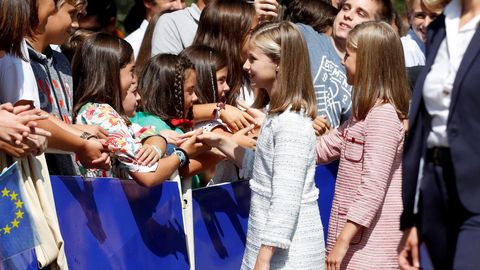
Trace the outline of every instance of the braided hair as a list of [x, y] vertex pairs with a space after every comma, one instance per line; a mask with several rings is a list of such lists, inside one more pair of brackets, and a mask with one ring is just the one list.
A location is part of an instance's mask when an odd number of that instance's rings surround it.
[[138, 90], [142, 98], [140, 109], [146, 112], [157, 116], [165, 121], [176, 118], [184, 118], [184, 84], [186, 71], [194, 68], [193, 64], [186, 58], [177, 55], [169, 54], [159, 54], [150, 59], [145, 65], [142, 70], [139, 79]]

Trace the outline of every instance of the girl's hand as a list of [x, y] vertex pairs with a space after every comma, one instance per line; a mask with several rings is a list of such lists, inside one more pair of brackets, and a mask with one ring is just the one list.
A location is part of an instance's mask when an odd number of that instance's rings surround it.
[[[189, 158], [193, 158], [202, 153], [210, 149], [211, 149], [211, 147], [197, 139], [197, 136], [202, 136], [202, 130], [200, 129], [194, 132], [190, 138], [189, 138], [183, 143], [179, 146], [188, 154]], [[211, 133], [213, 132], [208, 132]]]
[[[12, 103], [7, 102], [9, 103], [0, 104], [0, 110], [5, 110], [9, 112], [13, 112], [14, 108], [14, 106], [12, 104]], [[29, 105], [28, 108], [30, 107]]]
[[319, 136], [325, 134], [329, 129], [330, 131], [330, 125], [328, 122], [328, 121], [325, 116], [317, 116], [315, 120], [313, 122], [313, 127], [315, 131], [316, 136]]
[[253, 130], [256, 127], [253, 124], [241, 130], [232, 135], [231, 139], [233, 140], [239, 145], [245, 148], [249, 148], [255, 150], [256, 148], [256, 140], [250, 136], [250, 134]]
[[234, 132], [235, 132], [248, 126], [251, 124], [256, 124], [256, 120], [251, 116], [247, 113], [240, 110], [230, 105], [226, 104], [225, 109], [221, 111], [220, 117], [222, 121], [228, 125], [232, 130]]
[[23, 140], [23, 143], [29, 146], [31, 154], [35, 156], [37, 156], [43, 153], [47, 148], [48, 142], [47, 137], [34, 134], [30, 134], [28, 137]]
[[140, 163], [145, 166], [151, 166], [155, 164], [161, 157], [160, 158], [160, 153], [155, 150], [154, 145], [144, 144], [137, 152], [135, 157], [137, 162]]
[[403, 270], [411, 270], [420, 269], [419, 246], [419, 239], [417, 229], [415, 226], [404, 231], [402, 239], [400, 243], [399, 262], [400, 268]]
[[327, 257], [326, 260], [326, 264], [327, 270], [339, 270], [342, 262], [349, 248], [349, 242], [345, 241], [340, 240], [342, 239], [337, 239], [337, 241], [334, 247]]
[[264, 112], [258, 109], [254, 108], [252, 108], [245, 103], [244, 101], [238, 100], [237, 101], [237, 105], [256, 120], [256, 125], [261, 126], [266, 116]]
[[206, 132], [202, 134], [197, 136], [197, 141], [198, 141], [211, 147], [216, 147], [220, 144], [222, 140], [226, 139], [226, 137], [222, 134], [221, 134], [214, 132]]
[[31, 154], [30, 150], [32, 149], [27, 145], [23, 143], [20, 143], [20, 145], [12, 145], [6, 142], [2, 141], [0, 141], [0, 151], [4, 151], [5, 152], [9, 155], [13, 157], [18, 159], [23, 158]]
[[257, 258], [254, 268], [254, 270], [269, 270], [270, 268], [270, 262], [273, 255], [276, 249], [275, 247], [271, 246], [261, 245]]
[[111, 162], [109, 154], [108, 146], [100, 141], [93, 139], [85, 140], [84, 149], [76, 153], [77, 157], [82, 164], [86, 168], [94, 168], [106, 170], [110, 170], [111, 166]]
[[172, 144], [176, 146], [178, 146], [185, 141], [190, 136], [184, 136], [172, 130], [163, 130], [158, 133], [162, 136], [167, 140], [167, 143]]

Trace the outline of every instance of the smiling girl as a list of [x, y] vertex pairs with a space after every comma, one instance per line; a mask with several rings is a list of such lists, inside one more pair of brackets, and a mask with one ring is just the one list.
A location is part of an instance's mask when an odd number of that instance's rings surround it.
[[[255, 144], [255, 140], [251, 139], [243, 139], [243, 136], [232, 136], [232, 131], [220, 118], [222, 108], [226, 106], [227, 95], [230, 90], [228, 83], [228, 62], [226, 56], [218, 51], [210, 47], [202, 45], [194, 45], [185, 49], [180, 55], [186, 57], [194, 64], [197, 75], [197, 84], [196, 91], [198, 98], [197, 104], [216, 104], [216, 108], [213, 113], [213, 120], [201, 121], [195, 123], [195, 128], [202, 128], [204, 132], [214, 132], [223, 134], [229, 136], [242, 146], [246, 147], [253, 148]], [[216, 165], [216, 170], [212, 176], [205, 177], [207, 181], [211, 178], [210, 184], [215, 183], [219, 183], [227, 181], [235, 181], [239, 179], [238, 173], [238, 169], [231, 161], [225, 160]]]
[[[73, 61], [74, 86], [76, 90], [74, 97], [74, 117], [77, 123], [92, 125], [99, 125], [109, 133], [107, 141], [108, 146], [115, 156], [112, 166], [112, 171], [80, 169], [83, 175], [96, 177], [103, 176], [111, 176], [123, 178], [132, 178], [140, 184], [146, 186], [158, 185], [168, 178], [179, 168], [185, 167], [188, 163], [187, 153], [194, 154], [196, 150], [194, 146], [195, 136], [185, 142], [177, 150], [179, 154], [163, 157], [166, 150], [166, 142], [164, 138], [156, 135], [155, 129], [151, 127], [143, 127], [131, 123], [128, 118], [134, 116], [140, 97], [137, 91], [137, 81], [134, 75], [134, 65], [133, 50], [127, 42], [121, 39], [107, 34], [99, 33], [86, 40], [80, 51], [75, 54]], [[180, 111], [184, 113], [183, 105]]]
[[318, 190], [314, 185], [315, 162], [315, 133], [311, 124], [316, 115], [315, 99], [310, 71], [307, 47], [303, 38], [296, 26], [289, 22], [265, 23], [253, 32], [249, 43], [248, 58], [243, 67], [249, 76], [253, 86], [265, 88], [270, 100], [267, 117], [262, 125], [255, 152], [247, 150], [225, 136], [213, 133], [204, 133], [197, 138], [202, 141], [221, 150], [241, 168], [241, 175], [251, 176], [250, 187], [252, 192], [246, 248], [241, 269], [324, 269], [324, 252], [323, 231], [317, 204]]

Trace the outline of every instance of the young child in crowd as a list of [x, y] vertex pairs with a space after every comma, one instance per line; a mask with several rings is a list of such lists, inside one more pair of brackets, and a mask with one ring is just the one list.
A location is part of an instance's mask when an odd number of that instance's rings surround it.
[[[51, 123], [47, 118], [47, 114], [40, 111], [39, 106], [38, 92], [29, 59], [24, 36], [43, 32], [49, 17], [55, 10], [54, 0], [23, 1], [13, 0], [0, 0], [0, 7], [0, 103], [7, 103], [0, 106], [0, 132], [4, 151], [0, 151], [0, 170], [4, 170], [16, 160], [19, 173], [19, 179], [18, 183], [20, 191], [23, 195], [22, 199], [31, 214], [30, 224], [34, 227], [35, 251], [36, 265], [40, 268], [68, 269], [64, 251], [64, 245], [57, 219], [50, 180], [43, 152], [47, 145], [47, 137], [51, 138], [57, 135], [55, 129], [46, 129]], [[20, 267], [7, 259], [1, 262], [7, 269]], [[78, 141], [72, 140], [71, 146], [85, 146], [78, 137]], [[55, 145], [58, 141], [52, 139], [51, 143]]]
[[199, 135], [199, 140], [221, 150], [241, 168], [241, 175], [251, 175], [250, 186], [252, 193], [246, 247], [241, 269], [324, 269], [324, 246], [323, 233], [317, 201], [319, 191], [314, 185], [315, 162], [315, 134], [312, 123], [316, 116], [316, 109], [307, 48], [304, 39], [296, 26], [289, 22], [265, 23], [253, 32], [249, 43], [248, 58], [243, 67], [248, 74], [253, 87], [265, 88], [270, 100], [268, 114], [264, 122], [257, 142], [256, 151], [247, 150], [241, 147], [227, 136], [212, 132]]
[[[79, 137], [85, 132], [88, 134], [93, 134], [103, 139], [108, 135], [105, 131], [95, 126], [84, 126], [76, 125], [74, 129], [72, 125], [73, 89], [72, 74], [70, 64], [66, 57], [61, 53], [52, 49], [51, 45], [60, 45], [66, 42], [72, 30], [78, 27], [77, 18], [78, 13], [83, 9], [86, 4], [84, 0], [61, 0], [56, 3], [57, 12], [50, 16], [43, 32], [35, 33], [27, 37], [28, 49], [30, 59], [30, 63], [36, 80], [41, 109], [49, 113], [53, 116], [50, 120], [54, 121], [57, 125]], [[71, 154], [52, 154], [50, 153], [45, 155], [47, 162], [49, 173], [55, 175], [75, 175], [77, 174]], [[89, 135], [83, 135], [85, 137]]]
[[[228, 83], [228, 70], [227, 59], [225, 55], [212, 48], [202, 45], [193, 45], [183, 50], [180, 55], [186, 57], [194, 64], [197, 75], [197, 83], [196, 92], [198, 97], [197, 104], [217, 104], [214, 119], [194, 123], [196, 128], [202, 128], [204, 132], [215, 132], [224, 134], [229, 136], [239, 144], [245, 147], [255, 148], [255, 140], [251, 139], [243, 140], [244, 136], [232, 136], [232, 132], [228, 127], [219, 117], [220, 111], [225, 105], [227, 95], [230, 90]], [[235, 181], [239, 179], [237, 167], [230, 160], [225, 160], [216, 165], [216, 170], [212, 177], [211, 183], [218, 183], [228, 181]]]
[[384, 22], [367, 22], [357, 26], [348, 34], [346, 52], [343, 62], [347, 72], [347, 82], [353, 86], [352, 101], [352, 116], [337, 129], [333, 130], [319, 138], [317, 145], [318, 163], [325, 163], [340, 159], [340, 163], [337, 177], [328, 233], [328, 255], [326, 263], [329, 270], [342, 269], [398, 269], [397, 250], [402, 233], [399, 229], [399, 217], [402, 211], [401, 187], [402, 177], [402, 157], [405, 132], [402, 121], [407, 117], [409, 102], [409, 90], [404, 63], [402, 46], [398, 35], [391, 26]]
[[204, 150], [202, 146], [195, 142], [195, 135], [174, 150], [175, 154], [162, 158], [166, 151], [167, 142], [162, 136], [155, 136], [155, 129], [151, 127], [141, 127], [130, 122], [128, 118], [134, 116], [140, 97], [137, 91], [137, 82], [134, 73], [134, 61], [132, 48], [126, 41], [108, 34], [98, 33], [85, 41], [80, 51], [75, 54], [73, 61], [74, 86], [76, 90], [74, 94], [74, 116], [76, 123], [101, 126], [109, 133], [107, 143], [109, 148], [115, 155], [112, 171], [98, 170], [85, 170], [80, 168], [83, 175], [99, 177], [100, 176], [113, 176], [123, 178], [132, 178], [140, 184], [146, 186], [151, 186], [159, 184], [170, 177], [177, 169], [188, 166], [188, 158], [194, 156]]
[[249, 87], [242, 68], [242, 63], [244, 63], [247, 57], [247, 52], [249, 35], [251, 31], [257, 24], [257, 19], [255, 15], [255, 9], [253, 5], [242, 0], [214, 0], [203, 11], [201, 15], [198, 28], [192, 45], [205, 45], [213, 48], [225, 54], [228, 58], [228, 68], [229, 76], [227, 82], [231, 89], [226, 98], [229, 104], [236, 105], [237, 98], [241, 99], [249, 105], [253, 104], [254, 98], [253, 90]]
[[[197, 83], [196, 71], [192, 63], [186, 58], [168, 54], [164, 54], [155, 56], [147, 62], [140, 75], [139, 90], [143, 98], [141, 109], [131, 120], [136, 123], [142, 126], [147, 125], [153, 125], [159, 132], [170, 131], [174, 131], [178, 134], [184, 134], [185, 131], [189, 131], [193, 128], [192, 111], [193, 104], [198, 100], [195, 92]], [[191, 175], [195, 172], [206, 170], [214, 165], [222, 159], [222, 157], [210, 152], [206, 152], [196, 157], [191, 157], [190, 164], [185, 170], [180, 172], [181, 175]], [[185, 177], [182, 181], [182, 190], [185, 191], [191, 188], [195, 188], [201, 185], [200, 180], [196, 175], [191, 179]], [[177, 138], [181, 142], [182, 136]]]

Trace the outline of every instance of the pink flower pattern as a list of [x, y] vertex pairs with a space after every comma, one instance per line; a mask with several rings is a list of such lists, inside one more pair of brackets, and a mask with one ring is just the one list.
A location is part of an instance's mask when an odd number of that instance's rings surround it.
[[155, 171], [157, 164], [151, 167], [140, 165], [136, 160], [135, 155], [142, 146], [142, 140], [150, 136], [158, 134], [152, 126], [142, 127], [136, 124], [127, 125], [126, 120], [108, 104], [92, 103], [87, 103], [81, 109], [76, 118], [76, 124], [97, 125], [106, 130], [109, 134], [108, 138], [106, 142], [110, 151], [115, 155], [112, 161], [112, 170], [108, 171], [97, 169], [86, 169], [79, 164], [82, 175], [89, 177], [109, 177], [130, 178], [128, 172], [131, 171]]

